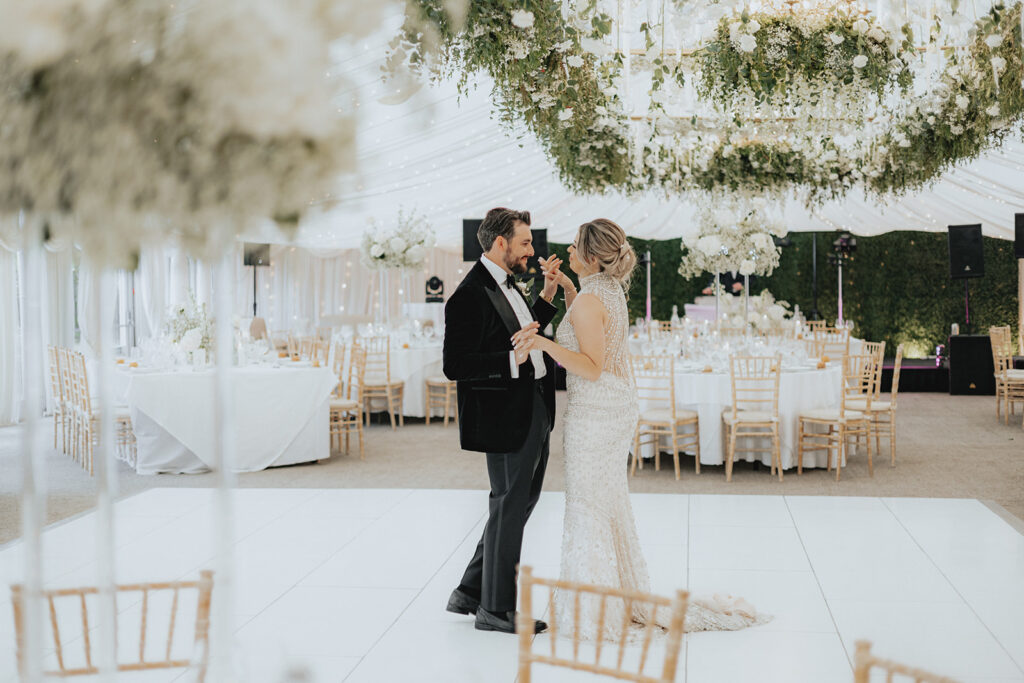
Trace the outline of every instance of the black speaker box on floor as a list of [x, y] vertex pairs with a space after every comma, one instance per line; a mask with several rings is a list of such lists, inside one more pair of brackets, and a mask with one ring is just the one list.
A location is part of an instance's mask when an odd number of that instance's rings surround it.
[[1017, 213], [1015, 216], [1015, 239], [1014, 248], [1015, 258], [1020, 259], [1024, 259], [1024, 213]]
[[949, 359], [949, 391], [951, 395], [995, 395], [994, 369], [990, 339], [987, 335], [955, 335], [948, 338], [947, 348]]
[[950, 266], [950, 278], [955, 279], [975, 278], [984, 276], [984, 256], [983, 251], [982, 228], [980, 224], [948, 226], [948, 242]]

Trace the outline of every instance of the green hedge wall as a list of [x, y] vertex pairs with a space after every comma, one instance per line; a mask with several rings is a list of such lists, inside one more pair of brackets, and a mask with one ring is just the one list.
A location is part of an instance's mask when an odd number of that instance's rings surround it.
[[[908, 357], [933, 356], [936, 344], [944, 343], [954, 321], [964, 329], [964, 282], [949, 279], [947, 234], [904, 231], [872, 237], [858, 237], [857, 250], [844, 267], [844, 317], [855, 322], [854, 336], [874, 341], [886, 341], [888, 350], [903, 342]], [[1012, 242], [985, 237], [985, 277], [970, 281], [972, 326], [975, 333], [985, 333], [990, 325], [1017, 325], [1017, 268]], [[649, 241], [629, 238], [638, 254], [650, 249], [652, 256], [652, 317], [668, 320], [673, 303], [678, 305], [682, 316], [684, 304], [692, 301], [712, 279], [712, 274], [686, 281], [676, 272], [680, 256], [680, 240]], [[812, 308], [812, 232], [790, 233], [791, 246], [783, 248], [780, 264], [771, 277], [760, 278], [752, 294], [768, 288], [775, 297], [797, 305], [809, 318]], [[833, 322], [837, 314], [837, 271], [827, 260], [837, 233], [817, 233], [818, 309], [822, 318]], [[631, 284], [629, 303], [631, 319], [643, 315], [645, 304], [645, 274], [639, 268]], [[551, 244], [553, 250], [567, 260], [566, 244]]]

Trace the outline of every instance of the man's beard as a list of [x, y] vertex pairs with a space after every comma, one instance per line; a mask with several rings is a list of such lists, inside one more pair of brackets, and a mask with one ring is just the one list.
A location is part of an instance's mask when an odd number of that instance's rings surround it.
[[519, 274], [524, 274], [527, 270], [527, 263], [522, 262], [521, 259], [510, 260], [507, 256], [505, 264], [512, 273]]

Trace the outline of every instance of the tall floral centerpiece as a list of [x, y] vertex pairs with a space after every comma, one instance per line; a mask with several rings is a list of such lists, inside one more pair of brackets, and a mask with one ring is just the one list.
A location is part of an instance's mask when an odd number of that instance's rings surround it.
[[377, 323], [385, 323], [390, 312], [390, 300], [387, 274], [391, 271], [399, 271], [401, 275], [403, 296], [408, 299], [410, 289], [409, 274], [412, 270], [422, 267], [431, 248], [437, 243], [435, 231], [425, 217], [412, 211], [400, 209], [394, 227], [390, 229], [383, 227], [375, 220], [371, 220], [371, 227], [364, 233], [361, 245], [361, 260], [364, 266], [379, 273], [379, 300], [377, 304]]
[[[783, 223], [773, 216], [768, 201], [761, 198], [745, 199], [734, 196], [714, 197], [704, 196], [697, 212], [695, 225], [684, 233], [681, 242], [683, 254], [678, 271], [683, 277], [692, 278], [704, 272], [715, 272], [715, 285], [721, 272], [733, 272], [745, 276], [770, 274], [779, 263], [780, 251], [774, 241], [773, 236], [784, 236], [786, 231]], [[716, 317], [720, 317], [721, 310], [719, 289], [716, 285]]]
[[205, 364], [207, 357], [213, 352], [215, 335], [214, 322], [208, 313], [206, 304], [197, 305], [193, 298], [189, 304], [178, 307], [172, 311], [165, 325], [164, 331], [167, 338], [175, 347], [184, 353], [190, 355], [194, 363], [200, 365]]

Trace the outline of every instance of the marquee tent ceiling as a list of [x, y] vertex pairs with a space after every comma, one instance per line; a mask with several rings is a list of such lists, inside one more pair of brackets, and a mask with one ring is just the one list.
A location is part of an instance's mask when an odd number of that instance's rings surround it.
[[[356, 248], [372, 217], [385, 226], [393, 224], [400, 206], [424, 214], [437, 231], [439, 245], [455, 249], [462, 244], [462, 218], [481, 217], [489, 207], [504, 206], [530, 210], [536, 227], [548, 228], [551, 241], [570, 242], [579, 223], [592, 217], [608, 217], [620, 223], [633, 236], [650, 239], [678, 238], [692, 221], [693, 205], [683, 196], [669, 199], [659, 196], [575, 196], [562, 185], [540, 146], [527, 131], [511, 132], [491, 117], [490, 83], [482, 78], [472, 94], [460, 98], [453, 82], [425, 86], [399, 105], [380, 104], [379, 98], [405, 97], [379, 81], [389, 32], [358, 46], [354, 52], [339, 54], [337, 67], [354, 86], [349, 95], [359, 101], [359, 176], [342, 180], [339, 203], [331, 209], [311, 215], [300, 227], [295, 243], [312, 248]], [[925, 190], [877, 204], [854, 190], [845, 198], [810, 211], [793, 200], [786, 207], [785, 222], [792, 231], [848, 230], [862, 236], [897, 230], [945, 231], [947, 224], [981, 223], [986, 235], [1012, 240], [1014, 212], [1024, 212], [1024, 141], [1018, 136], [973, 162], [954, 169]]]

